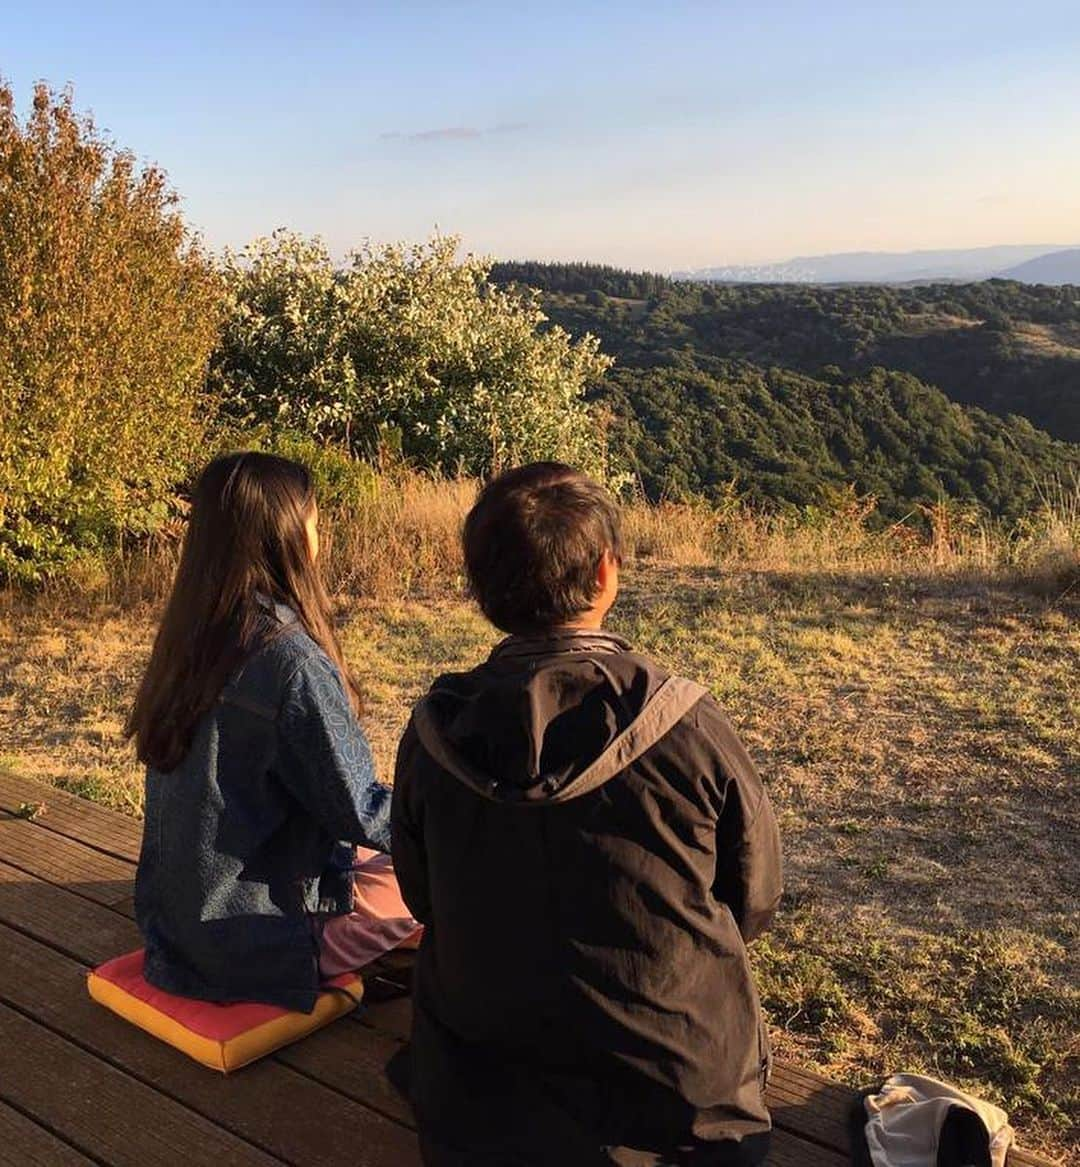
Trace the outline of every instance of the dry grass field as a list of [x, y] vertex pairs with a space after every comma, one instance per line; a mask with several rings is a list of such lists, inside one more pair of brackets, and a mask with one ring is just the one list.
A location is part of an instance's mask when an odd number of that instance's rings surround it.
[[[786, 897], [775, 930], [757, 946], [754, 956], [778, 1051], [852, 1082], [866, 1083], [899, 1069], [918, 1069], [954, 1080], [1006, 1105], [1028, 1144], [1065, 1156], [1080, 1151], [1080, 1010], [1077, 897], [1080, 868], [1080, 592], [1071, 576], [1028, 577], [958, 561], [942, 566], [942, 548], [884, 556], [879, 545], [852, 548], [842, 564], [814, 556], [814, 535], [782, 547], [763, 538], [752, 563], [750, 535], [722, 567], [701, 540], [701, 514], [630, 516], [632, 561], [613, 625], [641, 649], [711, 686], [747, 740], [776, 802], [786, 845]], [[32, 597], [0, 593], [0, 766], [139, 814], [142, 779], [119, 730], [153, 634], [156, 590], [133, 570], [121, 585], [80, 591], [60, 588]], [[462, 594], [456, 569], [423, 558], [423, 539], [403, 537], [379, 576], [344, 570], [345, 550], [334, 547], [345, 647], [367, 693], [367, 722], [381, 770], [389, 778], [396, 740], [411, 704], [439, 671], [466, 667], [486, 653], [496, 638]], [[442, 493], [439, 529], [456, 520], [471, 493]]]

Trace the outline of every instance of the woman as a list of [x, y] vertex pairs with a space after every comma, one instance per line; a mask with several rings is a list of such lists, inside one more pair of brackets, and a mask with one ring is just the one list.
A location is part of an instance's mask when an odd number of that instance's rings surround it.
[[136, 882], [136, 916], [145, 941], [145, 979], [168, 992], [214, 1001], [259, 1001], [310, 1012], [321, 980], [362, 964], [414, 935], [418, 927], [401, 902], [388, 856], [390, 791], [375, 780], [371, 754], [357, 718], [360, 702], [330, 622], [329, 603], [318, 569], [318, 516], [310, 474], [303, 466], [268, 454], [242, 453], [214, 459], [197, 483], [177, 576], [127, 728], [147, 769], [144, 834]]

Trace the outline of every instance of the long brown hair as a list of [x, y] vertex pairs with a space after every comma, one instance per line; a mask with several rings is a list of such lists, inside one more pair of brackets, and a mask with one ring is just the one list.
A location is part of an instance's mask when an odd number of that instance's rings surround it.
[[308, 633], [338, 667], [355, 711], [360, 712], [359, 694], [344, 662], [331, 622], [330, 604], [320, 573], [310, 554], [305, 525], [315, 503], [312, 477], [303, 465], [268, 454], [247, 452], [218, 457], [203, 470], [194, 489], [191, 512], [173, 588], [125, 732], [135, 739], [139, 760], [163, 773], [173, 770], [188, 751], [198, 719], [214, 704], [228, 679], [245, 657], [275, 633], [262, 597], [289, 605]]

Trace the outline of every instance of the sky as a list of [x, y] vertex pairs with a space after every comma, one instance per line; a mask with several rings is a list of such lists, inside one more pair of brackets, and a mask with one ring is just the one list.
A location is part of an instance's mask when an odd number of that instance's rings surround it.
[[26, 109], [35, 80], [73, 87], [76, 101], [117, 143], [167, 170], [190, 222], [213, 248], [241, 245], [280, 226], [321, 236], [337, 255], [366, 241], [422, 240], [435, 231], [461, 235], [465, 249], [502, 258], [581, 259], [660, 271], [768, 261], [835, 251], [947, 248], [1009, 243], [1080, 244], [1080, 5], [1074, 0], [894, 0], [647, 2], [442, 2], [353, 3], [203, 0], [167, 5], [135, 1], [36, 5], [0, 0], [0, 71]]

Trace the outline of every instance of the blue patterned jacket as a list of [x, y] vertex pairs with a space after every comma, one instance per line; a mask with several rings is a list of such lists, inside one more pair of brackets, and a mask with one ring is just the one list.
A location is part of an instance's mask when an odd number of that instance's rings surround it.
[[146, 944], [146, 979], [166, 991], [202, 999], [262, 1001], [308, 1012], [314, 1007], [318, 985], [315, 913], [341, 913], [351, 906], [352, 843], [389, 851], [390, 789], [376, 782], [369, 745], [349, 705], [339, 672], [286, 606], [274, 608], [277, 633], [247, 660], [197, 727], [191, 747], [181, 764], [168, 774], [148, 769], [143, 840], [136, 882], [135, 913]]

